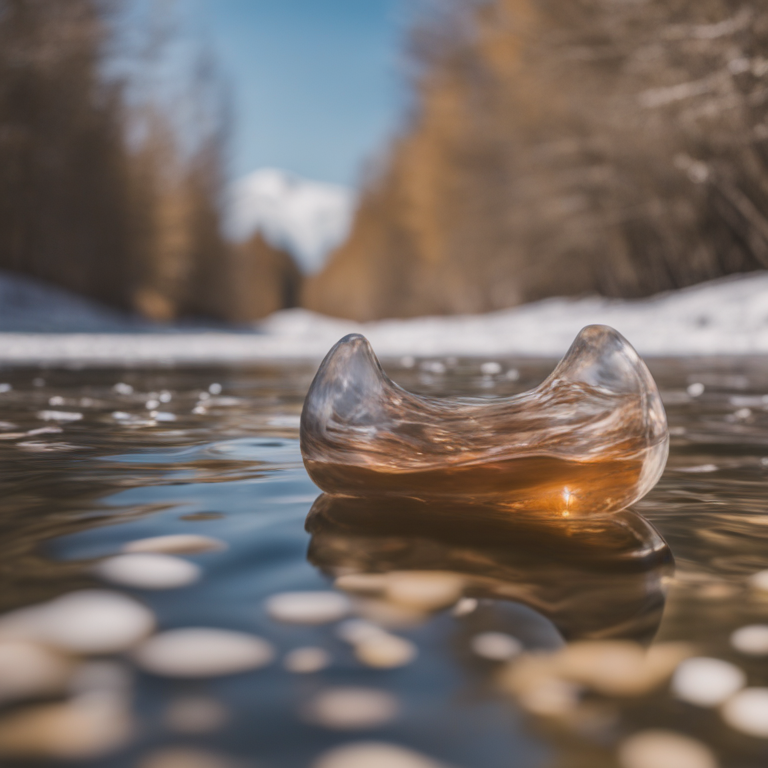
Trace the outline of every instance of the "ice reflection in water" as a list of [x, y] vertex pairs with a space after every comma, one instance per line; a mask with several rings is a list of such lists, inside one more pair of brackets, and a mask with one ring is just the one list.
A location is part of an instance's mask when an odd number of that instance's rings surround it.
[[[663, 612], [665, 583], [673, 571], [671, 551], [654, 527], [637, 514], [627, 510], [612, 516], [576, 521], [560, 518], [520, 518], [497, 506], [470, 503], [405, 499], [358, 498], [321, 495], [315, 503], [305, 523], [311, 538], [308, 557], [312, 563], [337, 579], [337, 585], [356, 595], [359, 601], [387, 601], [392, 607], [439, 609], [455, 604], [461, 597], [514, 601], [527, 605], [552, 621], [565, 639], [618, 637], [649, 641], [657, 630]], [[424, 596], [424, 576], [431, 577], [431, 594]]]
[[[17, 628], [0, 639], [0, 757], [3, 766], [83, 765], [115, 768], [221, 766], [356, 768], [361, 762], [395, 768], [442, 765], [457, 768], [662, 768], [661, 754], [696, 768], [754, 768], [768, 764], [768, 737], [765, 733], [768, 540], [766, 485], [768, 477], [768, 362], [713, 360], [653, 364], [673, 434], [669, 464], [659, 485], [629, 513], [579, 526], [498, 519], [491, 510], [399, 505], [365, 511], [320, 500], [303, 528], [318, 491], [305, 475], [298, 448], [298, 416], [314, 367], [298, 365], [207, 371], [4, 371], [0, 399], [0, 475], [3, 483], [0, 549], [0, 626]], [[388, 372], [403, 387], [429, 396], [510, 395], [535, 387], [552, 368], [552, 362], [497, 361], [520, 376], [490, 376], [478, 360], [443, 360], [442, 374], [425, 377], [420, 359]], [[198, 579], [162, 589], [107, 581], [98, 565], [126, 555], [174, 557], [194, 565]], [[169, 635], [185, 641], [185, 655], [168, 654], [190, 674], [172, 678], [137, 664], [153, 639], [181, 629], [219, 630], [234, 634]], [[739, 690], [715, 705], [713, 685], [732, 669]], [[704, 669], [711, 696], [689, 696], [690, 670]], [[234, 641], [247, 658], [236, 672], [221, 655]], [[300, 594], [288, 600], [292, 620], [270, 613], [271, 598]], [[82, 414], [82, 419], [44, 419], [44, 411]], [[105, 624], [98, 603], [124, 619]], [[14, 610], [47, 604], [20, 622]], [[338, 612], [326, 594], [335, 592], [348, 608]], [[216, 676], [201, 678], [203, 660]], [[673, 575], [664, 542], [675, 555]]]

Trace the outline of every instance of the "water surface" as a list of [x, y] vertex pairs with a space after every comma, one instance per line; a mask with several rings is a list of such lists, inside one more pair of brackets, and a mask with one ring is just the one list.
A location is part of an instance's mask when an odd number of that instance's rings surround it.
[[[667, 680], [640, 694], [607, 695], [585, 685], [556, 713], [526, 702], [508, 681], [510, 661], [494, 661], [477, 654], [473, 638], [493, 631], [519, 640], [524, 654], [551, 653], [568, 641], [618, 639], [640, 646], [690, 642], [693, 654], [727, 660], [744, 671], [749, 687], [768, 685], [767, 658], [745, 656], [730, 645], [731, 632], [745, 625], [768, 623], [768, 594], [749, 587], [752, 575], [768, 568], [768, 360], [652, 361], [673, 432], [669, 465], [658, 487], [629, 512], [601, 521], [529, 524], [457, 503], [392, 507], [388, 503], [335, 505], [322, 498], [303, 470], [298, 443], [298, 417], [314, 368], [301, 364], [203, 370], [5, 370], [0, 396], [0, 452], [3, 483], [0, 549], [0, 609], [4, 613], [82, 589], [107, 589], [132, 596], [153, 611], [159, 630], [208, 626], [248, 633], [271, 642], [276, 658], [261, 669], [206, 679], [173, 679], [140, 670], [131, 651], [72, 660], [80, 680], [43, 695], [9, 697], [0, 707], [0, 749], [4, 722], [82, 693], [83, 664], [126, 705], [131, 733], [88, 756], [34, 755], [34, 747], [7, 747], [3, 765], [174, 766], [169, 748], [197, 751], [213, 766], [309, 767], [335, 745], [372, 740], [400, 745], [457, 768], [616, 768], [622, 740], [647, 728], [666, 728], [693, 737], [712, 748], [724, 768], [755, 768], [768, 764], [768, 740], [738, 732], [712, 707], [695, 706], [672, 695]], [[349, 575], [394, 573], [441, 573], [466, 599], [459, 606], [387, 599], [375, 585], [346, 584], [352, 615], [414, 644], [416, 657], [399, 667], [381, 668], [362, 662], [337, 621], [316, 625], [279, 622], [264, 605], [276, 593], [340, 589]], [[160, 535], [192, 533], [222, 541], [226, 549], [181, 556], [202, 568], [199, 581], [176, 589], [139, 589], [106, 583], [93, 569], [132, 541]], [[482, 360], [447, 360], [387, 365], [389, 374], [406, 388], [435, 395], [504, 395], [532, 388], [551, 371], [553, 362], [501, 360], [492, 374], [481, 372]], [[312, 715], [325, 692], [350, 687], [385, 693], [396, 708], [369, 727], [332, 726]], [[285, 669], [285, 654], [302, 646], [324, 649], [331, 663], [315, 673], [299, 674]], [[211, 717], [179, 717], [190, 700]]]

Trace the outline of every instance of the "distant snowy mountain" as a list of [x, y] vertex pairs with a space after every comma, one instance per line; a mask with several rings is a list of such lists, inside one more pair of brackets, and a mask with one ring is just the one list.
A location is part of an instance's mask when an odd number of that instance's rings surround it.
[[229, 236], [236, 241], [243, 241], [259, 230], [269, 243], [289, 252], [305, 273], [313, 273], [321, 268], [330, 252], [344, 241], [349, 234], [356, 204], [356, 193], [343, 186], [312, 181], [279, 169], [261, 169], [234, 183], [230, 191], [227, 228]]

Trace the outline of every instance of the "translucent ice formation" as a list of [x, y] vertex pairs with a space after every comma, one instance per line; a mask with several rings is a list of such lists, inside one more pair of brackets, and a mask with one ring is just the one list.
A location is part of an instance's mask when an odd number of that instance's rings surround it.
[[524, 604], [552, 622], [564, 639], [624, 638], [649, 642], [658, 628], [664, 610], [666, 581], [673, 571], [673, 558], [668, 546], [652, 525], [630, 510], [598, 518], [576, 520], [557, 516], [510, 515], [507, 509], [490, 504], [445, 499], [425, 500], [406, 498], [332, 496], [323, 494], [315, 502], [305, 524], [312, 537], [307, 559], [326, 573], [338, 578], [337, 587], [354, 592], [360, 611], [366, 607], [359, 601], [372, 600], [371, 609], [383, 603], [413, 608], [414, 600], [400, 587], [412, 579], [423, 585], [427, 576], [433, 573], [432, 590], [439, 579], [454, 588], [453, 603], [461, 597], [501, 600]]
[[307, 395], [301, 418], [301, 447], [305, 465], [313, 481], [327, 493], [361, 496], [462, 497], [493, 502], [534, 514], [544, 513], [575, 517], [604, 514], [624, 509], [645, 495], [658, 481], [668, 456], [668, 431], [665, 413], [655, 383], [643, 361], [627, 341], [612, 328], [594, 325], [583, 329], [554, 371], [538, 388], [519, 395], [494, 400], [465, 398], [444, 399], [420, 396], [405, 391], [386, 376], [365, 337], [353, 333], [335, 344], [321, 365]]

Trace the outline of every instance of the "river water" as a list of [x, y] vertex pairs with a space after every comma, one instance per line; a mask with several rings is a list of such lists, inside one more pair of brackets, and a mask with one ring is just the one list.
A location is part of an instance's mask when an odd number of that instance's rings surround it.
[[[736, 359], [650, 361], [665, 402], [672, 436], [669, 464], [659, 485], [630, 512], [597, 521], [515, 521], [487, 509], [453, 505], [340, 503], [321, 497], [303, 469], [298, 442], [298, 417], [314, 368], [303, 364], [182, 370], [6, 369], [0, 376], [0, 470], [3, 480], [0, 556], [0, 755], [1, 765], [69, 765], [153, 768], [299, 767], [422, 768], [433, 764], [467, 768], [666, 768], [653, 749], [674, 756], [669, 768], [757, 768], [768, 764], [768, 630], [735, 631], [768, 621], [768, 518], [768, 360]], [[505, 395], [529, 389], [550, 373], [553, 362], [519, 359], [481, 368], [482, 360], [397, 361], [385, 367], [406, 388], [435, 395]], [[152, 637], [178, 628], [208, 628], [238, 633], [203, 636], [152, 656]], [[137, 542], [156, 551], [147, 569], [118, 557]], [[164, 544], [144, 541], [169, 534], [198, 537]], [[707, 659], [695, 674], [680, 669], [690, 657]], [[316, 601], [284, 593], [323, 592]], [[60, 602], [73, 592], [80, 602]]]

